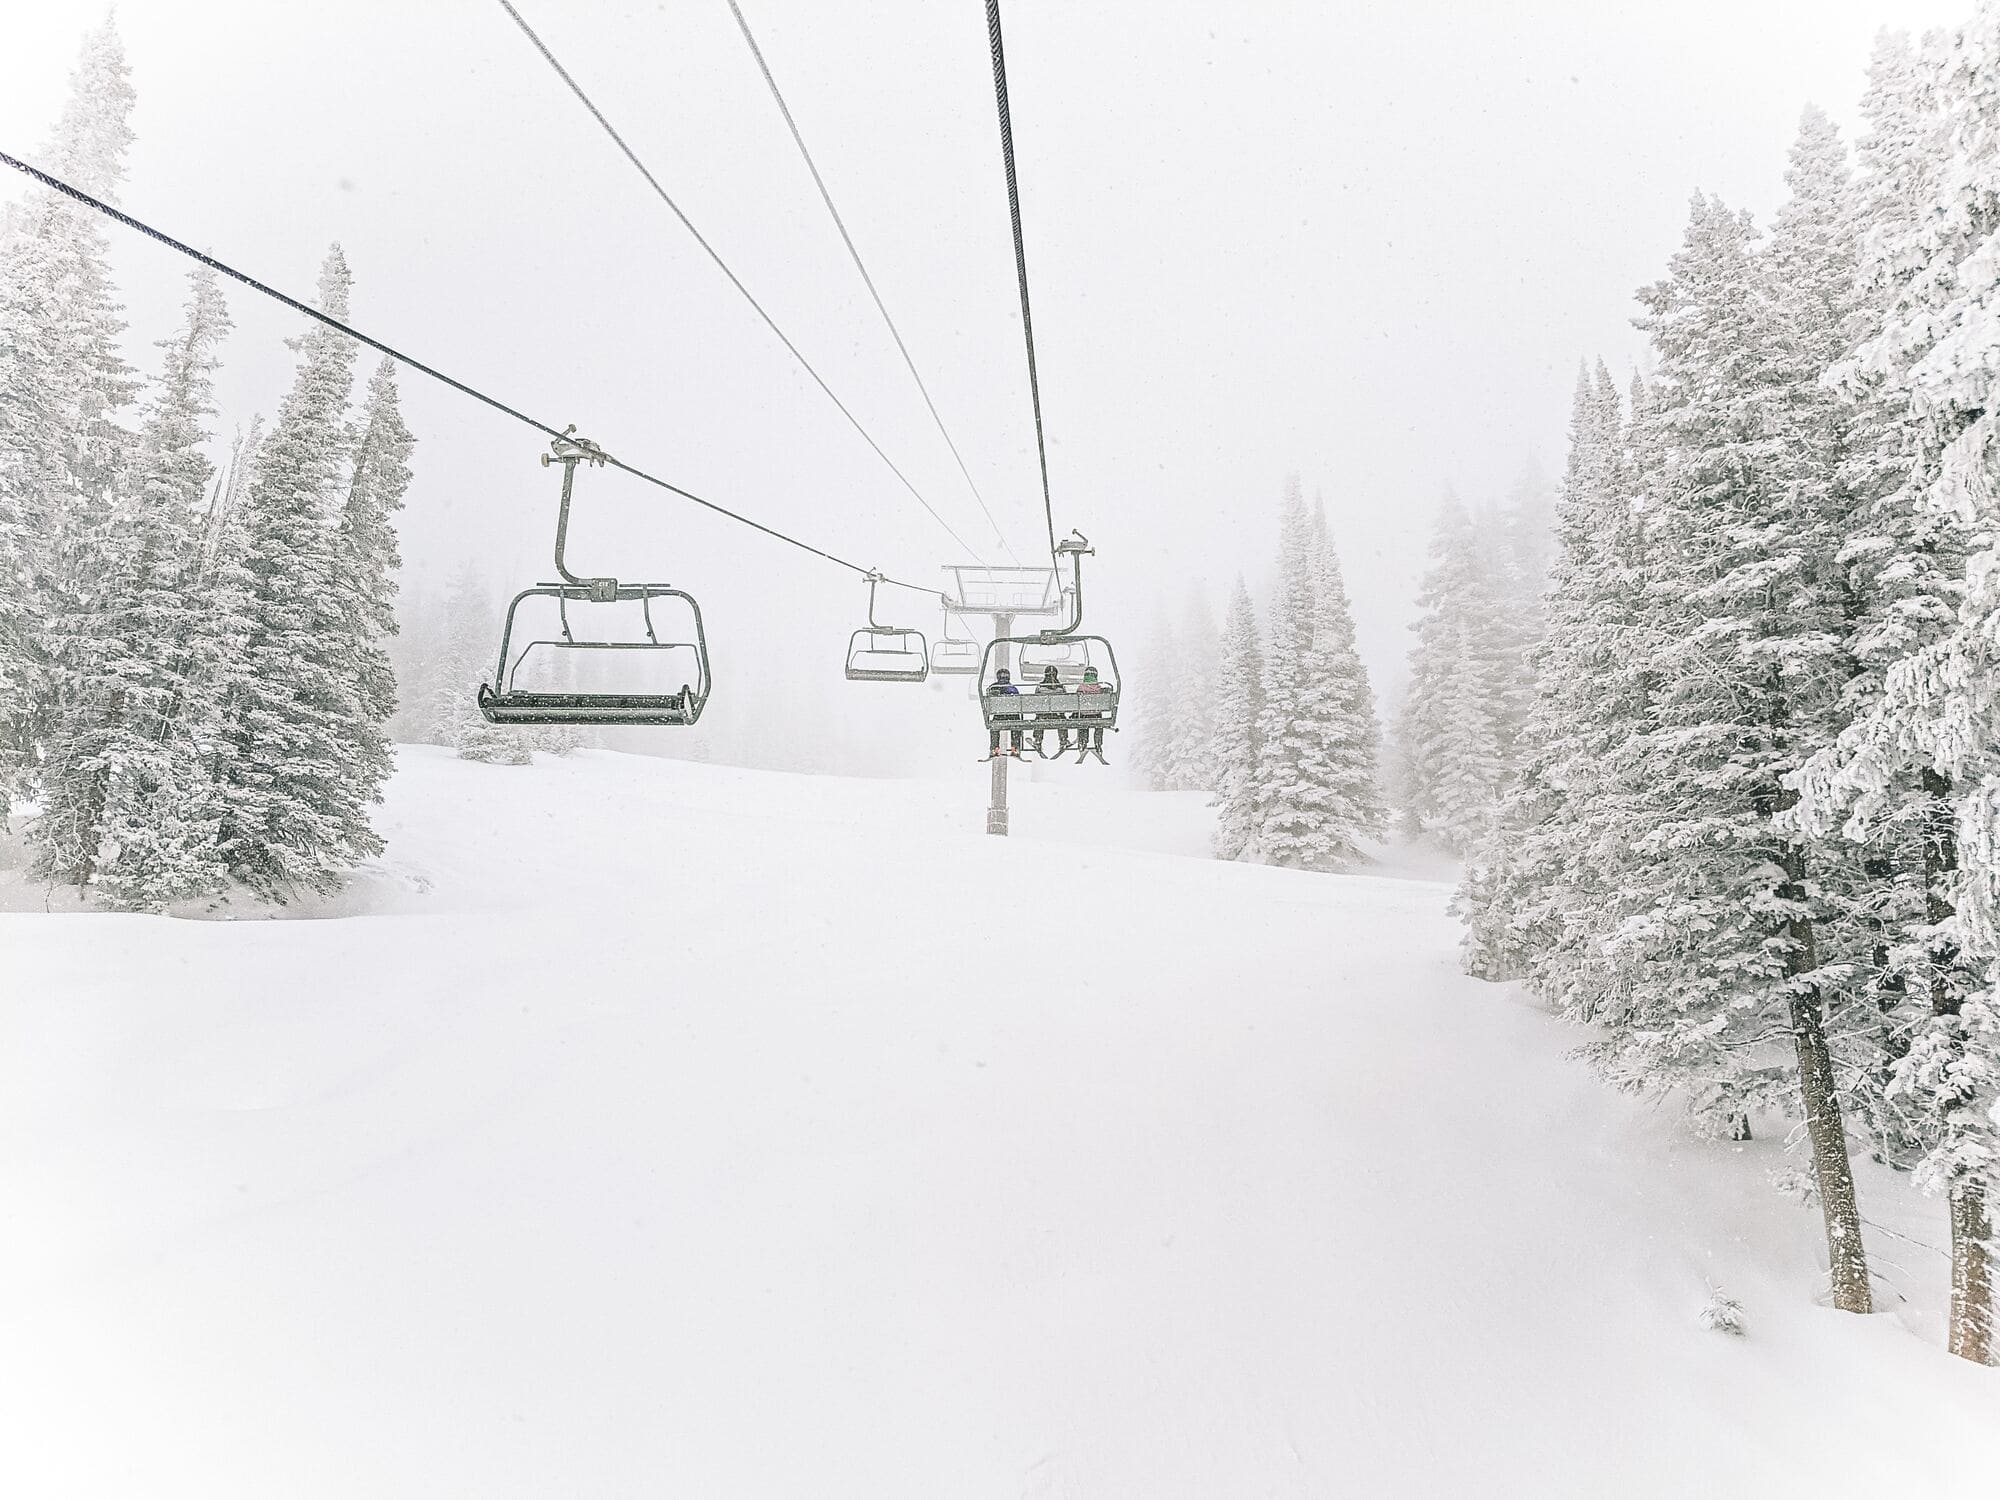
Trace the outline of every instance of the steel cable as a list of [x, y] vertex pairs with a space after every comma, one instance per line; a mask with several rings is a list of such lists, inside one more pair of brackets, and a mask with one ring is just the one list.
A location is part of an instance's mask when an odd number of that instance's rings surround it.
[[[83, 205], [227, 277], [553, 439], [565, 438], [565, 431], [532, 416], [217, 259], [18, 158], [0, 150], [0, 163]], [[867, 578], [877, 571], [854, 563], [607, 454], [604, 461], [610, 466], [740, 524]], [[881, 582], [943, 600], [941, 591], [881, 575]]]
[[1020, 301], [1051, 566], [1057, 566], [1057, 559], [1043, 421], [1019, 196], [1008, 89], [998, 0], [986, 0], [990, 48], [1012, 229]]
[[767, 62], [736, 0], [727, 0], [738, 27], [845, 246], [920, 393], [932, 419], [1000, 545], [1017, 565], [1019, 560], [982, 495], [937, 408], [913, 358], [851, 236]]
[[650, 187], [799, 364], [929, 516], [965, 551], [978, 558], [977, 553], [925, 498], [842, 401], [698, 229], [683, 210], [509, 0], [497, 1]]

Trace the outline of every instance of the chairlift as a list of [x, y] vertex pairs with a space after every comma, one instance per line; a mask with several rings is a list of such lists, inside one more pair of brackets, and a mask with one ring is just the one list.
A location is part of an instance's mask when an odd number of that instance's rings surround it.
[[[1038, 679], [1029, 677], [1024, 670], [1012, 694], [999, 694], [982, 690], [979, 699], [989, 736], [995, 732], [1024, 737], [1051, 730], [1060, 736], [1081, 731], [1116, 731], [1122, 683], [1110, 642], [1104, 637], [1092, 635], [1065, 638], [1079, 644], [1090, 643], [1093, 662], [1097, 664], [1099, 691], [1085, 695], [1066, 687], [1051, 691], [1042, 690]], [[994, 655], [1002, 646], [1027, 647], [1053, 644], [1047, 636], [1002, 637], [989, 644], [981, 661], [980, 682], [991, 683], [998, 668]]]
[[[572, 437], [573, 424], [541, 459], [542, 465], [560, 464], [564, 469], [554, 557], [559, 582], [540, 583], [520, 591], [508, 605], [493, 680], [478, 687], [478, 707], [489, 722], [506, 725], [692, 726], [698, 721], [711, 691], [710, 665], [699, 605], [690, 594], [664, 584], [628, 584], [611, 577], [578, 577], [566, 567], [565, 546], [575, 470], [579, 463], [602, 465], [608, 456], [590, 440]], [[559, 653], [578, 653], [581, 659], [602, 659], [636, 688], [645, 686], [640, 663], [667, 666], [667, 681], [680, 674], [679, 688], [669, 691], [549, 691], [523, 685], [522, 666], [531, 660], [544, 661]], [[554, 600], [559, 634], [530, 640], [514, 654], [517, 617], [525, 601], [544, 598]], [[618, 639], [604, 630], [586, 631], [571, 616], [610, 623], [596, 607], [638, 603], [638, 624], [644, 639]], [[688, 639], [662, 637], [655, 616], [661, 605], [683, 620]], [[630, 610], [615, 612], [629, 620]]]
[[950, 633], [950, 616], [948, 612], [945, 616], [944, 634], [930, 645], [930, 671], [937, 676], [953, 675], [976, 676], [980, 672], [983, 648], [978, 640], [970, 638], [955, 638]]
[[[1122, 683], [1111, 641], [1100, 635], [1078, 633], [1082, 620], [1081, 556], [1093, 554], [1084, 538], [1074, 535], [1058, 545], [1057, 553], [1070, 555], [1075, 573], [1074, 587], [1061, 590], [1073, 607], [1066, 625], [1031, 635], [1000, 637], [989, 643], [981, 659], [979, 700], [988, 735], [1005, 734], [1018, 743], [1030, 736], [1092, 734], [1097, 746], [1079, 745], [1078, 763], [1094, 752], [1101, 761], [1102, 731], [1116, 731]], [[988, 691], [1001, 662], [995, 657], [1010, 647], [1019, 648], [1020, 673], [1011, 694]], [[1040, 679], [1047, 666], [1056, 667], [1061, 689], [1040, 691]], [[1074, 691], [1091, 669], [1097, 674], [1090, 693]], [[1074, 669], [1074, 683], [1063, 674]]]
[[875, 617], [876, 590], [884, 578], [878, 573], [867, 574], [869, 585], [869, 624], [851, 635], [846, 657], [845, 676], [848, 681], [922, 683], [930, 672], [930, 656], [925, 637], [918, 630], [877, 624]]

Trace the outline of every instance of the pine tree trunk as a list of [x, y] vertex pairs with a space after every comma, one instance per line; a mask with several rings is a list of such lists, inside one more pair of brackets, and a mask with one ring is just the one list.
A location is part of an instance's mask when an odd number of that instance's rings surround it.
[[1964, 1178], [1953, 1184], [1948, 1197], [1952, 1246], [1951, 1300], [1948, 1330], [1948, 1350], [1954, 1354], [1981, 1365], [1993, 1363], [1994, 1299], [1991, 1230], [1984, 1183], [1975, 1178]]
[[[1990, 1220], [1984, 1181], [1974, 1177], [1960, 1177], [1948, 1188], [1948, 1211], [1951, 1245], [1951, 1298], [1948, 1325], [1949, 1352], [1982, 1365], [1993, 1361], [1994, 1294]], [[1923, 789], [1929, 799], [1923, 843], [1928, 921], [1934, 926], [1948, 919], [1955, 909], [1945, 895], [1944, 884], [1958, 869], [1950, 779], [1927, 767], [1922, 776]], [[1960, 1015], [1966, 981], [1956, 946], [1940, 943], [1932, 952], [1931, 1006], [1934, 1017]]]
[[1834, 1304], [1840, 1310], [1859, 1313], [1872, 1312], [1871, 1294], [1854, 1181], [1817, 992], [1809, 991], [1792, 998], [1791, 1017], [1799, 1067], [1800, 1087], [1826, 1229]]
[[[1826, 1231], [1834, 1306], [1840, 1310], [1864, 1314], [1872, 1311], [1871, 1288], [1847, 1141], [1817, 987], [1795, 991], [1789, 1008], [1798, 1062], [1800, 1089]], [[1815, 924], [1801, 915], [1790, 920], [1791, 946], [1785, 962], [1789, 976], [1802, 976], [1817, 968]], [[1795, 849], [1784, 854], [1786, 882], [1781, 895], [1797, 903], [1804, 897], [1804, 853]]]

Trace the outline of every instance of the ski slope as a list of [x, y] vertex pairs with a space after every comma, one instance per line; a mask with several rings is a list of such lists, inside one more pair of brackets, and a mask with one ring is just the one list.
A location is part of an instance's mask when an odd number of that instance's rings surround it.
[[[1201, 799], [1111, 791], [1096, 771], [1015, 787], [1015, 838], [982, 836], [983, 767], [935, 784], [794, 777], [596, 753], [509, 770], [409, 749], [384, 814], [392, 854], [321, 920], [220, 922], [27, 912], [1, 916], [0, 1170], [7, 1218], [0, 1254], [0, 1493], [24, 1497], [592, 1497], [1877, 1496], [1991, 1489], [2000, 1437], [2000, 1379], [1938, 1350], [1939, 1212], [1878, 1171], [1862, 1178], [1889, 1311], [1859, 1320], [1814, 1305], [1816, 1218], [1770, 1188], [1783, 1146], [1687, 1141], [1671, 1112], [1610, 1096], [1565, 1055], [1576, 1035], [1455, 969], [1446, 888], [1416, 869], [1327, 878], [1208, 862]], [[1713, 1286], [1744, 1303], [1746, 1337], [1700, 1326]]]

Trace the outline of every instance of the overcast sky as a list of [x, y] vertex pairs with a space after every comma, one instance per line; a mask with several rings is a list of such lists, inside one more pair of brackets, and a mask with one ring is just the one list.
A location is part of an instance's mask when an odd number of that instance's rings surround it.
[[[1447, 483], [1472, 502], [1498, 497], [1529, 460], [1556, 472], [1578, 358], [1603, 353], [1622, 378], [1639, 354], [1631, 292], [1659, 274], [1698, 187], [1769, 216], [1801, 105], [1811, 99], [1851, 124], [1873, 31], [1959, 20], [1965, 0], [1704, 0], [1646, 5], [1008, 0], [1007, 44], [1058, 530], [1079, 527], [1098, 545], [1093, 625], [1128, 639], [1144, 631], [1155, 600], [1269, 571], [1276, 499], [1288, 471], [1325, 496], [1379, 684], [1395, 685], [1430, 513]], [[926, 580], [959, 551], [818, 394], [490, 0], [359, 0], [338, 6], [127, 0], [117, 10], [139, 90], [128, 209], [276, 284], [309, 292], [327, 242], [340, 239], [354, 264], [356, 324], [558, 425], [572, 420], [620, 456], [868, 564]], [[981, 488], [1015, 550], [1031, 558], [1042, 526], [980, 0], [742, 0], [781, 86]], [[523, 12], [924, 494], [976, 546], [992, 538], [866, 298], [722, 1], [519, 0]], [[775, 680], [826, 661], [863, 591], [838, 574], [619, 477], [590, 477], [575, 558], [590, 568], [661, 576], [704, 594], [720, 658]], [[532, 433], [411, 375], [404, 384], [420, 447], [405, 536], [416, 578], [472, 555], [502, 581], [544, 576], [552, 491]], [[103, 6], [11, 0], [0, 147], [32, 155], [55, 117], [79, 37]], [[225, 393], [230, 421], [277, 404], [293, 318], [237, 290]], [[118, 231], [119, 272], [138, 338], [161, 337], [177, 317], [184, 265]]]

